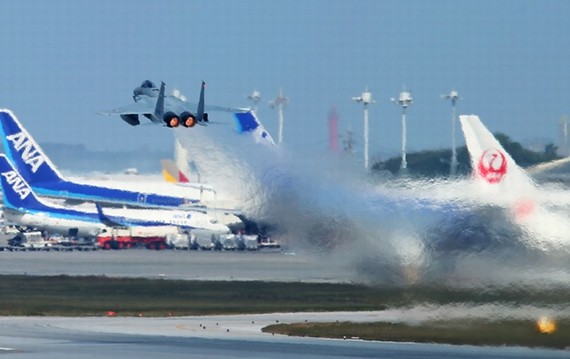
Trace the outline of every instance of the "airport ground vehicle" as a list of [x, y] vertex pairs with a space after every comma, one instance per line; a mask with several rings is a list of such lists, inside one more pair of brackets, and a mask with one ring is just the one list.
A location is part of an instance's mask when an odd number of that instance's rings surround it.
[[208, 231], [195, 231], [198, 233], [192, 233], [180, 232], [179, 228], [172, 226], [150, 226], [146, 227], [114, 228], [111, 227], [103, 229], [96, 239], [99, 247], [105, 249], [125, 249], [137, 247], [145, 247], [149, 249], [172, 249], [195, 250], [199, 249], [204, 250], [211, 250], [215, 248], [215, 244], [219, 236]]
[[168, 248], [167, 236], [178, 235], [178, 228], [171, 226], [139, 226], [141, 227], [117, 228], [104, 228], [97, 237], [98, 246], [104, 249], [123, 249], [135, 247], [145, 247], [149, 249], [155, 249], [159, 250]]
[[19, 247], [27, 249], [43, 249], [51, 247], [52, 243], [44, 238], [42, 232], [38, 231], [33, 231], [31, 232], [23, 232], [19, 233], [13, 238], [9, 240], [9, 245], [15, 247]]
[[266, 234], [262, 235], [248, 234], [241, 233], [239, 234], [229, 234], [220, 236], [215, 242], [215, 249], [220, 250], [246, 250], [251, 251], [266, 248], [280, 248], [280, 245]]
[[259, 249], [268, 248], [273, 249], [282, 247], [280, 245], [280, 244], [269, 236], [265, 235], [259, 235], [257, 240]]

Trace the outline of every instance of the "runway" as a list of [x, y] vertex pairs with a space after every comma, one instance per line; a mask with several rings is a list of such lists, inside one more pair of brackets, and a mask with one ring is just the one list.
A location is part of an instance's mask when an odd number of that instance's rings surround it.
[[354, 313], [298, 313], [170, 318], [40, 318], [36, 317], [0, 318], [0, 355], [24, 359], [39, 358], [108, 358], [113, 357], [142, 359], [159, 357], [174, 358], [364, 358], [486, 358], [567, 358], [569, 352], [523, 348], [458, 346], [427, 344], [369, 342], [354, 338], [338, 339], [298, 338], [260, 333], [261, 327], [277, 322], [346, 320], [365, 321], [382, 319], [383, 312], [358, 312]]
[[[461, 317], [466, 315], [465, 307], [457, 307], [421, 308], [376, 312], [308, 313], [274, 313], [270, 314], [157, 318], [92, 317], [88, 318], [12, 317], [0, 317], [0, 356], [23, 358], [106, 358], [113, 357], [142, 359], [159, 357], [174, 358], [423, 358], [479, 358], [483, 357], [504, 358], [567, 358], [569, 351], [536, 350], [524, 348], [496, 348], [423, 344], [368, 342], [353, 338], [342, 340], [289, 337], [260, 332], [268, 324], [313, 321], [415, 321], [443, 315]], [[359, 279], [352, 269], [330, 257], [322, 258], [314, 254], [297, 254], [290, 252], [224, 252], [126, 250], [120, 251], [72, 252], [0, 252], [0, 274], [59, 275], [103, 275], [113, 277], [133, 277], [196, 280], [254, 280], [320, 282], [351, 282]], [[505, 315], [505, 307], [474, 307], [468, 315], [474, 317], [481, 316]], [[512, 317], [536, 315], [542, 308], [521, 307], [514, 313], [507, 313]]]
[[155, 251], [143, 249], [134, 249], [121, 251], [67, 252], [0, 252], [0, 274], [59, 275], [99, 275], [113, 277], [135, 277], [192, 280], [255, 280], [278, 281], [327, 282], [349, 282], [358, 280], [357, 276], [350, 269], [331, 259], [324, 260], [315, 255], [276, 251], [233, 252], [203, 251], [175, 251], [171, 250]]

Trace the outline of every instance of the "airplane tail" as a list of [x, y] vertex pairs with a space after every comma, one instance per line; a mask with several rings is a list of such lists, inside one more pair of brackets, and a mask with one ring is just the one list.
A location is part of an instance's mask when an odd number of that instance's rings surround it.
[[236, 121], [236, 129], [238, 133], [251, 133], [257, 143], [263, 143], [272, 145], [276, 145], [273, 139], [269, 133], [264, 127], [259, 120], [253, 111], [249, 111], [247, 112], [238, 112], [234, 113], [234, 117]]
[[14, 167], [5, 154], [0, 154], [0, 163], [1, 187], [3, 195], [4, 206], [10, 209], [25, 210], [29, 209], [40, 210], [46, 209], [47, 206], [39, 200], [27, 182]]
[[7, 109], [0, 109], [0, 130], [5, 151], [11, 163], [13, 163], [22, 177], [30, 184], [54, 182], [63, 181], [63, 178], [55, 166], [44, 153], [40, 147], [22, 125], [11, 111]]
[[[189, 179], [191, 173], [191, 169], [189, 165], [188, 152], [181, 144], [178, 138], [175, 138], [174, 145], [174, 161], [177, 168], [178, 176], [180, 182], [190, 182]], [[197, 182], [200, 182], [200, 175], [196, 168], [196, 173], [198, 176]]]
[[536, 187], [529, 175], [520, 167], [515, 162], [489, 130], [483, 125], [478, 116], [472, 115], [462, 115], [460, 120], [468, 151], [470, 155], [473, 174], [477, 182], [481, 183], [490, 192], [503, 197], [511, 195], [515, 200], [523, 195], [528, 195], [535, 191]]
[[199, 101], [197, 109], [196, 118], [197, 122], [200, 123], [208, 122], [208, 115], [203, 111], [205, 111], [204, 106], [205, 108], [205, 89], [206, 85], [204, 81], [202, 81], [200, 93], [199, 97]]
[[173, 160], [167, 159], [161, 159], [162, 169], [162, 173], [164, 178], [166, 182], [175, 183], [188, 183], [189, 179], [182, 172], [178, 167]]
[[164, 115], [164, 108], [165, 88], [165, 84], [166, 83], [162, 82], [155, 107], [154, 113], [154, 117], [158, 119], [163, 119]]

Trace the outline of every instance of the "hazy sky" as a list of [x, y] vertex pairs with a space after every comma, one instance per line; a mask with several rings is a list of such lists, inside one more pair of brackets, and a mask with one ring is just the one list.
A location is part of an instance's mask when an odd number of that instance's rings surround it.
[[[132, 102], [132, 89], [146, 79], [159, 83], [164, 79], [168, 91], [178, 87], [190, 100], [197, 96], [201, 79], [207, 82], [207, 101], [214, 105], [249, 106], [246, 96], [254, 89], [260, 90], [264, 100], [259, 109], [260, 119], [277, 138], [277, 113], [266, 105], [282, 87], [290, 100], [285, 115], [285, 141], [288, 146], [315, 151], [324, 151], [327, 146], [327, 116], [334, 105], [340, 116], [339, 133], [352, 126], [361, 152], [362, 108], [350, 100], [368, 86], [377, 101], [370, 109], [371, 154], [396, 154], [400, 146], [400, 108], [390, 102], [405, 87], [413, 92], [414, 102], [408, 113], [408, 143], [410, 149], [449, 148], [451, 105], [439, 97], [455, 87], [463, 98], [458, 104], [458, 113], [477, 113], [491, 130], [505, 132], [516, 140], [525, 142], [540, 139], [558, 140], [558, 125], [561, 115], [570, 112], [570, 46], [570, 1], [254, 1], [14, 1], [0, 2], [0, 42], [2, 49], [0, 60], [0, 106], [11, 108], [39, 141], [83, 143], [89, 148], [125, 146], [129, 148], [171, 146], [172, 138], [169, 129], [151, 126], [133, 128], [116, 117], [100, 116], [96, 112]], [[212, 114], [211, 118], [231, 119], [228, 115]], [[458, 127], [458, 144], [464, 144]]]

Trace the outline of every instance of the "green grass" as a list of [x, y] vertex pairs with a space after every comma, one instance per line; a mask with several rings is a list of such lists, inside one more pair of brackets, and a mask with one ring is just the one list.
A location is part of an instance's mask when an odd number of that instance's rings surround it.
[[421, 303], [439, 305], [454, 303], [503, 303], [513, 306], [529, 304], [536, 305], [568, 305], [570, 301], [569, 290], [557, 289], [539, 291], [523, 288], [516, 289], [456, 290], [447, 288], [421, 287], [400, 288], [392, 287], [375, 287], [353, 284], [264, 282], [260, 281], [193, 281], [132, 278], [112, 278], [96, 276], [40, 276], [9, 275], [0, 277], [0, 315], [45, 315], [71, 316], [100, 315], [110, 310], [115, 311], [118, 315], [129, 316], [143, 313], [148, 316], [191, 315], [282, 312], [287, 311], [332, 311], [381, 310], [387, 308], [404, 307]]
[[405, 342], [436, 343], [501, 346], [505, 345], [564, 349], [570, 346], [570, 320], [566, 319], [557, 323], [557, 331], [551, 334], [543, 334], [538, 332], [533, 321], [527, 320], [510, 320], [494, 321], [469, 319], [471, 320], [454, 320], [425, 322], [418, 325], [412, 325], [400, 323], [385, 323], [381, 322], [361, 323], [342, 322], [338, 323], [314, 323], [280, 324], [273, 325], [263, 328], [263, 332], [300, 336], [336, 338], [357, 338], [367, 340], [375, 340]]
[[373, 293], [369, 293], [366, 287], [338, 284], [318, 284], [227, 281], [180, 281], [98, 277], [94, 276], [80, 277], [57, 276], [53, 277], [13, 276], [0, 276], [0, 315], [47, 315], [68, 316], [101, 315], [110, 310], [115, 311], [118, 315], [133, 316], [143, 313], [148, 316], [225, 314], [242, 313], [258, 313], [284, 311], [373, 310], [379, 310], [384, 308]]
[[[569, 290], [565, 289], [538, 290], [524, 287], [518, 288], [454, 289], [443, 287], [375, 287], [353, 284], [265, 282], [259, 281], [192, 281], [131, 278], [112, 278], [97, 276], [40, 276], [9, 275], [0, 277], [0, 316], [102, 316], [112, 310], [119, 316], [169, 316], [285, 312], [381, 310], [388, 308], [403, 308], [417, 304], [443, 305], [456, 303], [473, 304], [497, 303], [516, 307], [523, 305], [568, 307], [570, 302]], [[553, 335], [539, 334], [531, 321], [507, 321], [493, 322], [482, 320], [463, 320], [427, 322], [417, 326], [388, 323], [309, 323], [269, 326], [263, 331], [293, 335], [347, 338], [355, 337], [371, 340], [405, 341], [484, 345], [517, 345], [562, 348], [570, 346], [570, 319], [563, 319], [558, 324], [558, 329]]]

